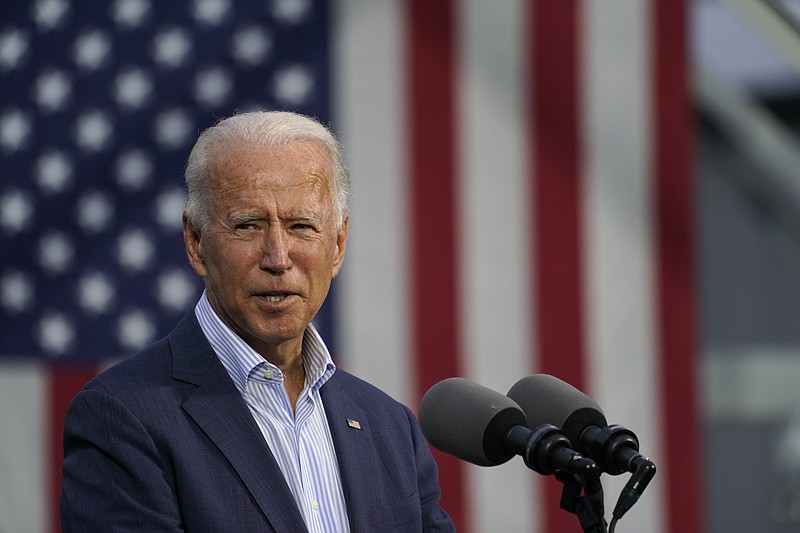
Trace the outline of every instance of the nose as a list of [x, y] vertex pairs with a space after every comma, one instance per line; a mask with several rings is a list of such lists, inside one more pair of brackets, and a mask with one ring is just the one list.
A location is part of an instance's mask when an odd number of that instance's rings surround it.
[[275, 226], [271, 226], [265, 236], [264, 243], [264, 247], [259, 266], [263, 270], [275, 273], [281, 273], [289, 269], [292, 264], [289, 252], [289, 238], [283, 229]]

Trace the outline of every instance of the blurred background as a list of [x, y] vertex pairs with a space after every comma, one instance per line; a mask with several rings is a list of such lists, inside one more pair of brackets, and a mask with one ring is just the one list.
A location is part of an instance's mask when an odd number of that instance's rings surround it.
[[[660, 470], [640, 501], [619, 524], [617, 532], [789, 532], [800, 528], [800, 69], [800, 0], [269, 0], [103, 1], [35, 0], [0, 4], [0, 533], [57, 531], [61, 427], [68, 400], [94, 374], [167, 333], [198, 299], [202, 286], [186, 264], [180, 229], [183, 166], [198, 132], [237, 110], [289, 109], [316, 116], [340, 134], [352, 170], [353, 197], [347, 261], [317, 322], [339, 365], [379, 386], [415, 410], [426, 388], [449, 376], [464, 376], [504, 393], [523, 375], [546, 371], [593, 395], [611, 422], [633, 429]], [[438, 454], [445, 507], [462, 531], [579, 532], [577, 518], [558, 509], [559, 483], [526, 470], [519, 458], [497, 468], [478, 468]], [[627, 479], [603, 479], [609, 510]]]

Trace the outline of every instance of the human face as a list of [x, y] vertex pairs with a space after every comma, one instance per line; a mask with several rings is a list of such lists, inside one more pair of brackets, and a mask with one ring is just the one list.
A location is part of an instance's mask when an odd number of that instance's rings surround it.
[[330, 189], [331, 167], [325, 151], [319, 144], [298, 140], [286, 146], [267, 148], [252, 143], [228, 142], [214, 148], [210, 158], [209, 201], [210, 222], [202, 229], [193, 227], [184, 216], [184, 235], [190, 262], [197, 273], [204, 278], [209, 301], [222, 320], [264, 357], [276, 364], [274, 358], [299, 357], [304, 331], [318, 311], [327, 295], [331, 281], [338, 273], [344, 258], [348, 224], [346, 218], [341, 227], [335, 213]]

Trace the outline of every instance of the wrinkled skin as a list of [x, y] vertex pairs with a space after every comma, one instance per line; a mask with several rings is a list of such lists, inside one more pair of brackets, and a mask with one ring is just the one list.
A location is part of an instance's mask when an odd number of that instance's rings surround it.
[[262, 356], [289, 374], [296, 370], [303, 371], [300, 356], [304, 331], [320, 308], [344, 260], [348, 223], [347, 219], [340, 225], [334, 209], [329, 184], [332, 178], [330, 164], [322, 147], [312, 142], [298, 141], [282, 147], [266, 148], [246, 143], [227, 143], [215, 147], [210, 164], [209, 224], [201, 230], [193, 226], [184, 215], [184, 236], [189, 260], [197, 274], [204, 278], [209, 301], [222, 320]]

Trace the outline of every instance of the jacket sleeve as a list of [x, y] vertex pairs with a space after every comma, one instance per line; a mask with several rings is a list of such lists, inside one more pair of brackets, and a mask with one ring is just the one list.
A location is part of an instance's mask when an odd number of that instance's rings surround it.
[[182, 522], [173, 482], [155, 443], [143, 425], [125, 405], [104, 390], [88, 389], [79, 393], [70, 405], [65, 422], [63, 475], [60, 508], [63, 533], [104, 531], [123, 532], [168, 532], [182, 531]]
[[456, 530], [448, 514], [440, 505], [441, 494], [438, 476], [438, 469], [427, 442], [413, 414], [406, 407], [406, 413], [409, 419], [413, 439], [417, 465], [419, 494], [422, 511], [422, 523], [424, 532], [451, 532]]

